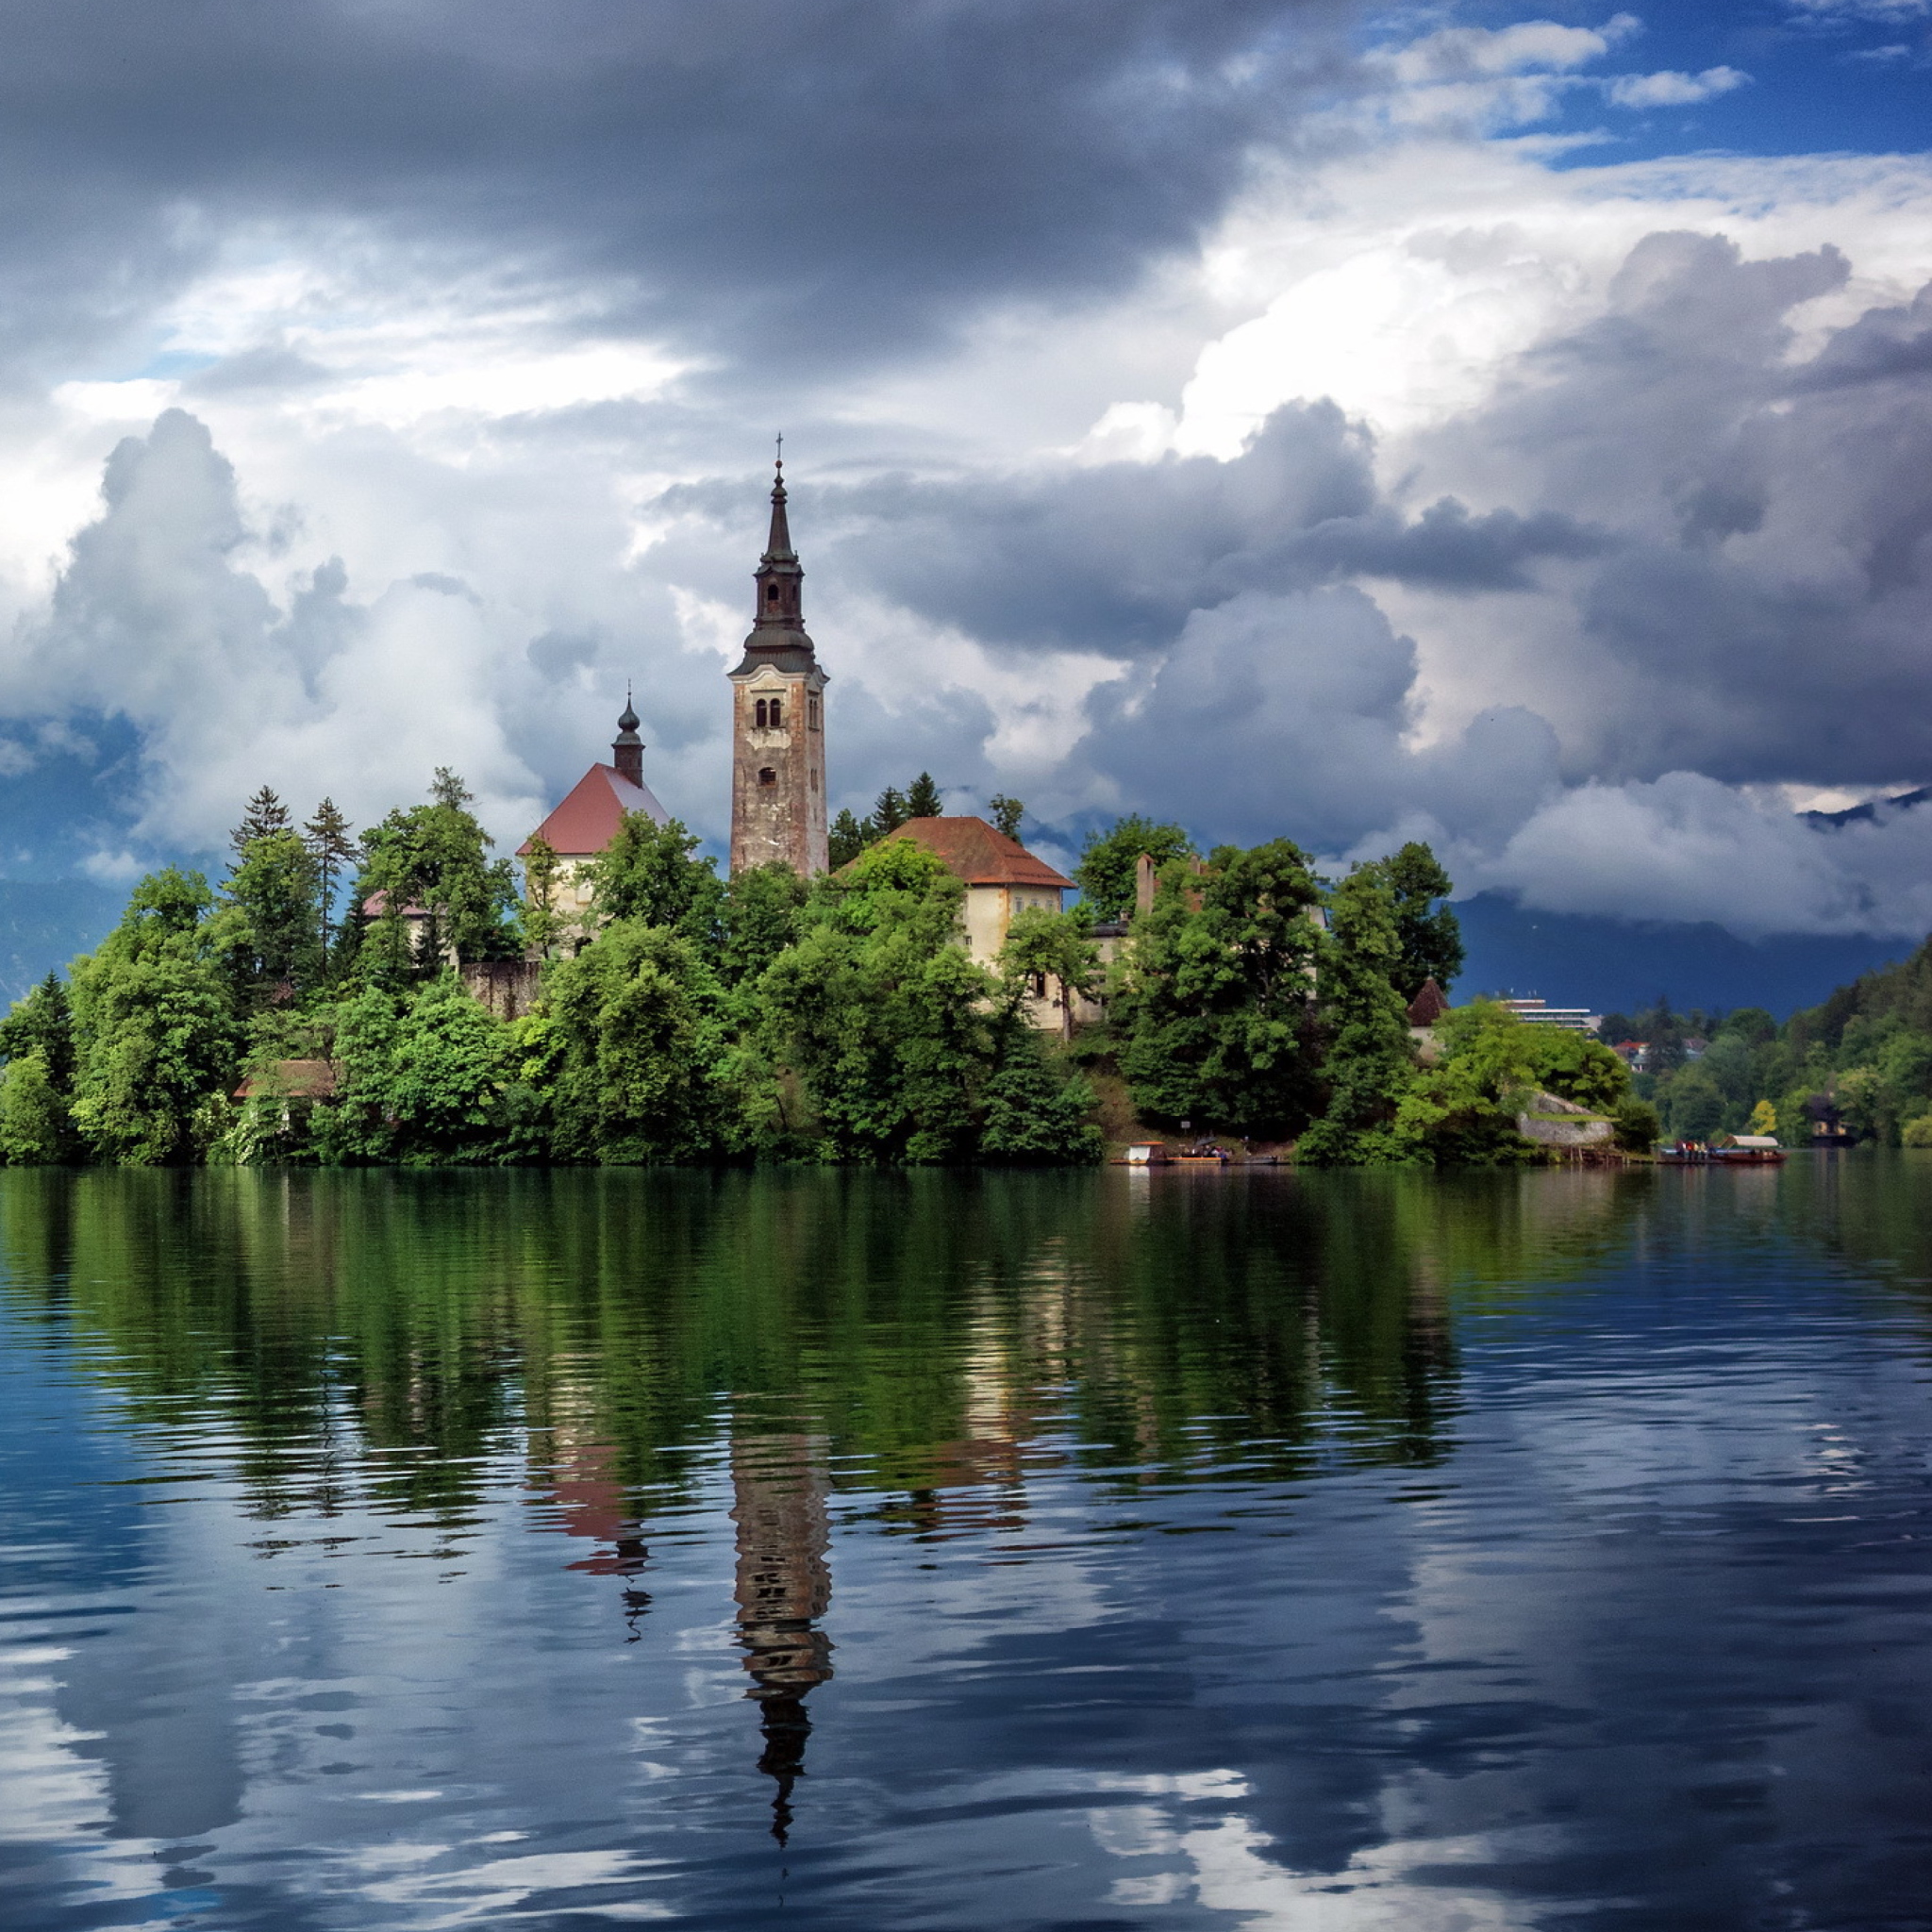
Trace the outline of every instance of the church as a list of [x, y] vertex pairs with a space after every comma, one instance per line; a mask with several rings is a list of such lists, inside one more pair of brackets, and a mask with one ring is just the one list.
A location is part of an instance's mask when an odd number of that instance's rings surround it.
[[[803, 621], [803, 568], [791, 540], [781, 458], [776, 466], [767, 544], [755, 574], [755, 618], [739, 663], [727, 673], [732, 707], [730, 873], [779, 861], [808, 879], [828, 870], [825, 674]], [[627, 700], [608, 764], [594, 763], [517, 852], [526, 861], [539, 839], [558, 854], [552, 904], [579, 942], [588, 938], [591, 891], [585, 868], [610, 844], [627, 812], [643, 812], [660, 825], [669, 816], [645, 781], [638, 717]], [[965, 936], [972, 957], [988, 965], [996, 957], [1014, 912], [1031, 906], [1058, 910], [1072, 882], [985, 821], [968, 815], [912, 820], [892, 836], [910, 838], [933, 852], [966, 886]]]

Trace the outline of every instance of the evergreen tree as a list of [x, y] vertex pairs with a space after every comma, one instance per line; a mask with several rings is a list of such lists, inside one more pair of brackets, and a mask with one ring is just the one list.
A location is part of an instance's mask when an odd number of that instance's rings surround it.
[[317, 874], [313, 855], [297, 831], [285, 828], [258, 835], [242, 847], [223, 890], [223, 908], [211, 931], [211, 940], [225, 962], [237, 997], [244, 1008], [291, 1000], [323, 977]]
[[[943, 815], [943, 802], [939, 789], [928, 772], [922, 771], [905, 793], [905, 816], [907, 820], [936, 817]], [[885, 826], [889, 831], [894, 827]]]
[[273, 789], [265, 785], [249, 801], [242, 819], [230, 835], [230, 843], [238, 856], [244, 854], [248, 846], [257, 840], [291, 830], [292, 816]]
[[1154, 908], [1136, 922], [1134, 941], [1114, 986], [1112, 1011], [1122, 1070], [1142, 1115], [1164, 1121], [1189, 1120], [1243, 1134], [1291, 1135], [1300, 1130], [1319, 1097], [1319, 1053], [1310, 1001], [1318, 931], [1308, 914], [1319, 894], [1305, 856], [1289, 841], [1279, 840], [1250, 849], [1218, 847], [1205, 874], [1194, 874], [1179, 858], [1163, 869]]
[[882, 791], [865, 825], [869, 843], [896, 830], [911, 816], [905, 797], [894, 788], [889, 786]]
[[326, 795], [303, 829], [315, 875], [320, 915], [320, 938], [325, 966], [331, 953], [335, 902], [344, 871], [357, 856], [358, 848], [351, 838], [352, 824]]
[[1019, 841], [1025, 809], [1024, 801], [1001, 792], [995, 792], [991, 799], [989, 806], [992, 824], [1004, 836]]
[[1327, 1046], [1323, 1074], [1326, 1106], [1297, 1143], [1297, 1159], [1312, 1164], [1379, 1164], [1404, 1158], [1407, 1151], [1390, 1130], [1416, 1062], [1407, 1025], [1407, 1000], [1392, 978], [1404, 965], [1396, 900], [1381, 867], [1359, 867], [1327, 895], [1329, 925], [1319, 945], [1318, 1007]]
[[1084, 842], [1081, 858], [1073, 874], [1092, 920], [1109, 922], [1127, 920], [1135, 911], [1138, 861], [1143, 853], [1151, 856], [1159, 869], [1176, 858], [1195, 857], [1195, 847], [1186, 831], [1177, 824], [1155, 823], [1136, 813], [1117, 820], [1106, 832], [1090, 833]]
[[861, 822], [847, 808], [841, 808], [833, 821], [828, 832], [828, 867], [836, 873], [858, 856], [868, 842], [869, 822]]
[[42, 1054], [47, 1075], [63, 1093], [72, 1086], [75, 1063], [72, 1008], [68, 990], [52, 971], [26, 997], [15, 1003], [6, 1019], [0, 1019], [0, 1056], [10, 1061], [37, 1051]]
[[1445, 994], [1462, 969], [1465, 954], [1457, 918], [1447, 904], [1440, 904], [1453, 889], [1453, 883], [1427, 844], [1412, 841], [1376, 865], [1392, 895], [1401, 955], [1392, 980], [1406, 1002], [1414, 999], [1427, 978], [1434, 977]]

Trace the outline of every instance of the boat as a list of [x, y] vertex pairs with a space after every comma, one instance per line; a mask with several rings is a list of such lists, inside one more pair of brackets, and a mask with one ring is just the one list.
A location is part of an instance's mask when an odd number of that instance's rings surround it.
[[1723, 1143], [1715, 1146], [1689, 1141], [1659, 1147], [1657, 1157], [1660, 1164], [1737, 1166], [1781, 1163], [1788, 1158], [1787, 1153], [1773, 1136], [1725, 1136]]

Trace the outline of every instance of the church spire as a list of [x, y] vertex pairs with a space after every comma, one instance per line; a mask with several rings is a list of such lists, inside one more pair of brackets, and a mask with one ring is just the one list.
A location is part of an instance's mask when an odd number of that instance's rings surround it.
[[805, 637], [802, 615], [802, 570], [790, 535], [786, 491], [783, 478], [781, 436], [771, 494], [771, 523], [767, 547], [755, 576], [758, 585], [755, 627], [747, 648], [783, 647], [810, 649], [809, 640]]

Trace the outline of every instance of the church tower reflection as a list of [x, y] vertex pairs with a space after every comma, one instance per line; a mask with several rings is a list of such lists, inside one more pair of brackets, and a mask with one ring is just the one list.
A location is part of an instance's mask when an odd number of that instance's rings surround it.
[[773, 1434], [734, 1438], [731, 1450], [737, 1558], [734, 1591], [743, 1665], [754, 1681], [745, 1695], [758, 1702], [764, 1747], [758, 1769], [774, 1780], [772, 1834], [783, 1845], [789, 1837], [793, 1782], [802, 1775], [810, 1725], [803, 1701], [811, 1689], [833, 1676], [830, 1640], [819, 1625], [830, 1604], [827, 1439], [812, 1434]]

